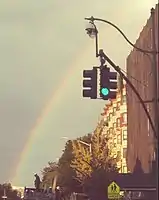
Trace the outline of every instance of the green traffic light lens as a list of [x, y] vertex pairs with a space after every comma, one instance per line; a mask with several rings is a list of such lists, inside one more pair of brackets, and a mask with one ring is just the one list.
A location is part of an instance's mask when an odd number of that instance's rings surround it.
[[102, 88], [101, 91], [102, 95], [107, 96], [109, 93], [109, 89], [107, 88]]

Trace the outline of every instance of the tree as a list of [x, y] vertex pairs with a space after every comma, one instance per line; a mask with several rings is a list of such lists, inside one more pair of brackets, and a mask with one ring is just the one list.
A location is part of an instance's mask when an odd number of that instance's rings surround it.
[[12, 189], [12, 187], [10, 183], [6, 183], [4, 184], [0, 184], [0, 199], [2, 199], [3, 194], [4, 196], [4, 190], [8, 198], [13, 199], [19, 199], [17, 195], [18, 192], [17, 191]]
[[[108, 135], [103, 135], [103, 131], [106, 130], [106, 124], [102, 119], [93, 133], [95, 134], [89, 134], [71, 141], [72, 140], [68, 140], [65, 146], [65, 149], [58, 163], [49, 163], [48, 167], [45, 167], [43, 171], [43, 182], [47, 182], [50, 184], [51, 180], [53, 180], [58, 173], [58, 185], [62, 187], [67, 194], [73, 192], [82, 192], [82, 188], [92, 198], [100, 199], [102, 200], [102, 196], [95, 197], [96, 194], [103, 192], [105, 194], [106, 187], [110, 179], [110, 175], [118, 172], [116, 165], [116, 159], [114, 158], [114, 154], [112, 150], [109, 150], [114, 147], [111, 146], [109, 141], [110, 139]], [[91, 144], [92, 153], [90, 153], [89, 148], [79, 142], [80, 140]], [[92, 192], [93, 189], [95, 193]]]
[[52, 186], [52, 182], [56, 175], [58, 174], [57, 184], [62, 187], [65, 193], [68, 194], [74, 192], [82, 192], [81, 189], [81, 184], [78, 178], [77, 178], [75, 169], [71, 167], [72, 160], [74, 159], [73, 149], [73, 145], [74, 141], [81, 140], [86, 142], [90, 142], [91, 135], [89, 134], [87, 135], [86, 135], [73, 141], [69, 140], [66, 143], [65, 148], [61, 157], [58, 163], [53, 162], [49, 162], [47, 167], [44, 168], [42, 172], [42, 183], [43, 187], [45, 185], [48, 187]]
[[71, 167], [75, 170], [76, 174], [77, 177], [80, 183], [82, 183], [85, 178], [90, 175], [92, 171], [91, 160], [91, 156], [88, 148], [84, 148], [86, 147], [77, 140], [75, 140], [71, 143], [73, 144], [73, 148], [74, 158], [71, 163]]
[[[81, 182], [86, 193], [93, 199], [101, 199], [101, 200], [106, 198], [106, 192], [108, 184], [110, 179], [111, 174], [118, 173], [118, 169], [116, 165], [116, 160], [114, 157], [113, 150], [112, 152], [109, 148], [109, 139], [110, 139], [108, 135], [103, 135], [103, 131], [106, 127], [105, 126], [105, 121], [101, 120], [94, 132], [94, 133], [91, 138], [91, 143], [92, 151], [90, 155], [89, 149], [77, 141], [73, 141], [73, 148], [74, 158], [71, 165], [72, 167], [76, 172], [78, 178]], [[100, 194], [101, 196], [98, 195]]]
[[79, 183], [76, 177], [76, 174], [73, 168], [71, 168], [71, 163], [74, 157], [73, 152], [72, 140], [68, 140], [65, 146], [65, 150], [64, 150], [62, 155], [60, 159], [59, 160], [58, 167], [59, 165], [59, 171], [61, 175], [61, 180], [60, 184], [62, 188], [64, 188], [65, 193], [68, 194], [74, 191], [77, 191], [78, 189]]
[[45, 187], [49, 188], [47, 187], [52, 187], [55, 176], [59, 174], [58, 169], [58, 164], [55, 162], [48, 162], [48, 166], [44, 167], [44, 169], [42, 171], [42, 185], [45, 189]]
[[63, 188], [63, 191], [68, 194], [74, 191], [76, 186], [78, 185], [78, 181], [76, 179], [76, 174], [74, 170], [70, 167], [70, 164], [73, 158], [72, 149], [72, 141], [70, 140], [68, 140], [65, 146], [65, 150], [64, 150], [62, 155], [58, 163], [53, 162], [49, 162], [47, 167], [44, 168], [42, 172], [42, 185], [44, 186], [51, 187], [53, 182], [54, 178], [57, 177], [57, 185], [58, 185]]
[[101, 168], [108, 171], [109, 172], [117, 172], [118, 170], [116, 166], [116, 160], [114, 151], [112, 145], [109, 145], [110, 138], [109, 134], [108, 136], [106, 131], [104, 134], [103, 128], [104, 130], [106, 128], [104, 120], [101, 120], [96, 129], [93, 135], [92, 140], [92, 164], [94, 169], [101, 169]]

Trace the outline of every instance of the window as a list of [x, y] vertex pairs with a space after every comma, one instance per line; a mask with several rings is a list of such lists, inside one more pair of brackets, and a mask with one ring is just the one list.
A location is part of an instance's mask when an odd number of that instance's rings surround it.
[[127, 166], [123, 166], [122, 168], [123, 168], [122, 172], [123, 170], [123, 173], [127, 173]]
[[123, 158], [126, 158], [127, 156], [127, 148], [123, 148]]
[[122, 116], [122, 124], [127, 124], [127, 113], [123, 113]]
[[102, 118], [104, 119], [104, 122], [107, 122], [107, 117]]
[[113, 128], [110, 128], [109, 131], [110, 134], [113, 134]]
[[109, 122], [109, 115], [107, 118], [107, 122]]
[[120, 127], [120, 118], [117, 118], [116, 125], [117, 123], [117, 127]]
[[113, 141], [114, 148], [118, 147], [117, 146], [115, 138]]
[[111, 112], [109, 115], [109, 120], [111, 120], [113, 115]]
[[113, 128], [116, 128], [117, 124], [115, 121], [113, 124]]
[[116, 111], [116, 107], [114, 107], [113, 110], [113, 117], [115, 115]]
[[117, 106], [116, 110], [119, 110], [120, 108], [120, 102], [117, 102]]
[[119, 151], [117, 151], [117, 157], [120, 157], [121, 156], [121, 152]]
[[123, 95], [122, 98], [122, 104], [125, 104], [126, 102], [126, 95]]
[[123, 140], [127, 140], [127, 130], [123, 130]]
[[121, 160], [121, 152], [119, 151], [117, 151], [117, 158], [116, 156], [117, 162]]
[[121, 134], [117, 135], [117, 144], [121, 144], [121, 135], [119, 135]]
[[103, 125], [106, 126], [108, 126], [109, 125], [107, 121], [104, 121]]

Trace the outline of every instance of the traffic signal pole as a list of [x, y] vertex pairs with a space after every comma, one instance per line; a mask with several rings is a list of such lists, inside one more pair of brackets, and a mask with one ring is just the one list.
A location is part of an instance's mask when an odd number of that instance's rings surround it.
[[126, 82], [131, 88], [133, 91], [135, 95], [136, 95], [140, 102], [149, 120], [150, 124], [155, 136], [156, 139], [157, 136], [156, 131], [151, 118], [146, 106], [145, 105], [145, 104], [140, 95], [134, 86], [124, 73], [121, 71], [119, 66], [115, 65], [115, 63], [106, 55], [102, 49], [100, 49], [99, 52], [98, 56], [105, 59], [113, 68]]
[[[98, 21], [106, 23], [110, 25], [116, 29], [124, 38], [129, 44], [139, 51], [149, 56], [150, 60], [151, 58], [150, 54], [153, 55], [153, 60], [151, 60], [154, 68], [156, 66], [157, 69], [157, 65], [158, 64], [154, 64], [154, 61], [156, 63], [156, 56], [159, 52], [155, 50], [157, 49], [149, 50], [142, 49], [134, 45], [117, 26], [111, 22], [103, 19], [91, 17], [89, 18], [85, 18], [85, 20], [89, 20], [91, 25], [91, 27], [86, 28], [87, 34], [91, 36], [91, 35], [95, 36], [96, 44], [96, 57], [99, 57], [101, 62], [103, 59], [104, 58], [114, 69], [114, 70], [118, 72], [119, 74], [126, 82], [132, 89], [135, 94], [139, 100], [142, 106], [149, 121], [151, 127], [154, 134], [156, 150], [158, 149], [158, 132], [157, 132], [159, 128], [158, 123], [159, 125], [157, 117], [156, 118], [155, 116], [156, 120], [154, 124], [153, 122], [143, 100], [138, 92], [134, 86], [131, 82], [120, 69], [120, 67], [116, 65], [115, 64], [104, 52], [103, 50], [99, 50], [99, 53], [98, 50], [98, 30], [94, 22], [94, 21]], [[154, 9], [151, 10], [153, 30], [154, 31], [155, 31], [154, 19]], [[157, 93], [155, 97], [155, 99], [157, 99], [155, 102], [156, 108], [158, 107], [157, 105], [158, 97], [156, 98], [156, 97], [158, 93], [156, 90]], [[157, 78], [154, 84], [156, 84], [155, 88], [157, 89], [158, 87], [158, 83]], [[153, 44], [155, 45], [155, 35], [153, 31]], [[156, 109], [156, 114], [157, 112], [156, 116], [158, 116], [158, 109]], [[158, 153], [158, 151], [157, 150], [156, 153], [156, 157]], [[155, 77], [157, 77], [157, 74], [155, 74]], [[158, 125], [158, 129], [157, 127]]]

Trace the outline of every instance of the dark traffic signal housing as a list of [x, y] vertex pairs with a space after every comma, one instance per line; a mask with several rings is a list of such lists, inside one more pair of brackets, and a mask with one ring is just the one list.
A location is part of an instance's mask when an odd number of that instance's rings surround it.
[[117, 74], [116, 72], [112, 72], [111, 73], [110, 68], [105, 67], [101, 68], [100, 71], [100, 97], [105, 100], [111, 99], [115, 99], [116, 97], [117, 81]]
[[96, 99], [97, 97], [97, 67], [93, 67], [93, 69], [91, 70], [84, 70], [83, 73], [83, 79], [84, 77], [83, 84], [83, 97], [88, 97], [92, 99]]

